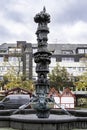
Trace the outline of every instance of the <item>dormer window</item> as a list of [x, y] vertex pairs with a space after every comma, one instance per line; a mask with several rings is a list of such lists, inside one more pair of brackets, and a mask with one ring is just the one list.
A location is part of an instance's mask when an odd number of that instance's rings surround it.
[[84, 54], [84, 52], [85, 54], [84, 49], [78, 49], [78, 53], [80, 54]]
[[71, 50], [62, 50], [62, 54], [73, 54], [73, 51]]
[[62, 57], [62, 62], [74, 62], [74, 58], [72, 57]]
[[85, 53], [87, 54], [87, 49], [85, 49]]
[[78, 54], [87, 54], [87, 48], [78, 48], [78, 51], [77, 49]]

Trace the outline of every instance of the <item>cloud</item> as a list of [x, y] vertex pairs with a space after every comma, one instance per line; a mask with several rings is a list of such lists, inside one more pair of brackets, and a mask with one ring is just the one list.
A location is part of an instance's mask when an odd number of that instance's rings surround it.
[[86, 18], [87, 13], [86, 15], [87, 9], [87, 1], [85, 0], [67, 0], [67, 4], [64, 4], [64, 6], [61, 11], [62, 12], [58, 13], [58, 16], [57, 14], [56, 20], [61, 23], [61, 22], [64, 23], [72, 23], [80, 20], [85, 21], [87, 22], [87, 16]]
[[[52, 42], [63, 43], [77, 43], [75, 44], [79, 43], [83, 44], [81, 43], [86, 43], [87, 41], [87, 23], [82, 21], [77, 21], [79, 22], [76, 22], [72, 24], [57, 24], [59, 25], [55, 27], [55, 25], [52, 29], [52, 31], [49, 37], [50, 40], [52, 40]], [[54, 35], [54, 37], [51, 36]], [[60, 31], [55, 31], [58, 30]]]
[[87, 19], [86, 15], [87, 9], [87, 1], [85, 0], [50, 0], [36, 0], [38, 1], [32, 0], [7, 0], [2, 0], [4, 1], [0, 1], [0, 43], [7, 42], [14, 42], [14, 43], [19, 40], [25, 40], [29, 42], [36, 43], [37, 41], [36, 42], [37, 37], [36, 37], [35, 33], [37, 29], [37, 25], [34, 21], [33, 19], [35, 15], [41, 11], [42, 11], [44, 4], [46, 7], [47, 12], [51, 15], [51, 23], [48, 25], [50, 29], [50, 34], [48, 35], [49, 41], [47, 41], [51, 43], [54, 42], [60, 42], [67, 43], [65, 42], [73, 43], [77, 42], [82, 43], [87, 42], [87, 30], [86, 32], [87, 24]]

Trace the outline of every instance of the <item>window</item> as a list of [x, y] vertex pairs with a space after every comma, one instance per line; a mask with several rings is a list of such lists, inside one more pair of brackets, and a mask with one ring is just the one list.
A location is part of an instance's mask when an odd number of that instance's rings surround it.
[[15, 49], [13, 48], [9, 48], [9, 53], [14, 53], [15, 51]]
[[28, 72], [29, 74], [29, 54], [26, 54], [26, 74]]
[[0, 62], [3, 62], [3, 59], [5, 58], [1, 57], [0, 58]]
[[18, 62], [18, 58], [20, 57], [9, 57], [9, 62], [16, 61], [14, 62]]
[[78, 53], [80, 54], [84, 54], [84, 49], [78, 49]]
[[10, 101], [10, 99], [8, 98], [6, 98], [2, 101], [5, 102]]
[[16, 53], [21, 53], [21, 48], [16, 48], [15, 52], [16, 50]]
[[56, 62], [56, 58], [51, 58], [51, 62]]
[[21, 53], [21, 48], [9, 48], [9, 52], [10, 54], [15, 53]]
[[51, 62], [49, 66], [55, 66], [56, 64], [56, 58], [52, 57], [51, 60]]
[[74, 62], [74, 58], [72, 57], [62, 57], [62, 62], [66, 62], [69, 61], [67, 62], [71, 61], [69, 62]]
[[72, 54], [74, 52], [71, 50], [62, 50], [62, 54]]
[[8, 51], [6, 50], [0, 50], [0, 53], [6, 53]]
[[85, 71], [87, 69], [84, 67], [78, 67], [78, 70], [81, 72]]
[[26, 54], [26, 61], [29, 61], [29, 54]]
[[87, 54], [87, 49], [85, 48], [81, 49], [78, 49], [78, 53], [81, 54]]
[[33, 50], [33, 54], [37, 52], [37, 48], [34, 48]]
[[85, 49], [85, 53], [87, 54], [87, 49]]

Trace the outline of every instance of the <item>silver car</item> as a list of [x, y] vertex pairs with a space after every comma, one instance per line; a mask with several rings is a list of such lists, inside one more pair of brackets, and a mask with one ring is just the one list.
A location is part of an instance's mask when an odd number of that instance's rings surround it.
[[0, 109], [17, 109], [24, 104], [29, 103], [30, 99], [30, 96], [29, 95], [17, 94], [19, 95], [13, 94], [11, 95], [9, 95], [5, 97], [1, 102], [0, 100]]

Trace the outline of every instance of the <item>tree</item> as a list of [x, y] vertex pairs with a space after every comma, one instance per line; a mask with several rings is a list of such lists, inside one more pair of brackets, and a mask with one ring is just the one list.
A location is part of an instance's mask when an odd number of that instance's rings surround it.
[[62, 90], [64, 86], [65, 87], [69, 87], [69, 74], [65, 68], [66, 67], [60, 67], [58, 63], [54, 68], [50, 74], [49, 72], [50, 86], [53, 87], [54, 87], [58, 90]]
[[17, 87], [23, 88], [27, 90], [32, 91], [34, 90], [34, 84], [32, 80], [26, 80], [26, 79], [23, 75], [19, 74], [21, 75], [18, 75], [14, 68], [13, 66], [11, 69], [10, 67], [10, 70], [4, 75], [4, 79], [3, 82], [6, 90], [7, 89], [11, 89]]
[[80, 61], [82, 64], [83, 65], [86, 67], [87, 67], [87, 54], [85, 54], [85, 56], [81, 58], [80, 57]]
[[87, 72], [83, 73], [80, 77], [79, 75], [79, 81], [75, 82], [76, 88], [79, 90], [87, 90]]
[[16, 79], [12, 81], [10, 81], [10, 82], [6, 84], [6, 88], [9, 89], [16, 88], [14, 87], [19, 87], [25, 89], [29, 91], [33, 91], [34, 90], [33, 81], [29, 80], [22, 81], [21, 78], [20, 79]]
[[79, 80], [76, 82], [75, 83], [77, 89], [80, 90], [87, 90], [87, 55], [86, 53], [84, 58], [83, 56], [80, 60], [81, 65], [83, 66], [85, 70], [84, 71], [86, 72], [82, 73], [82, 74], [83, 75], [79, 76]]

